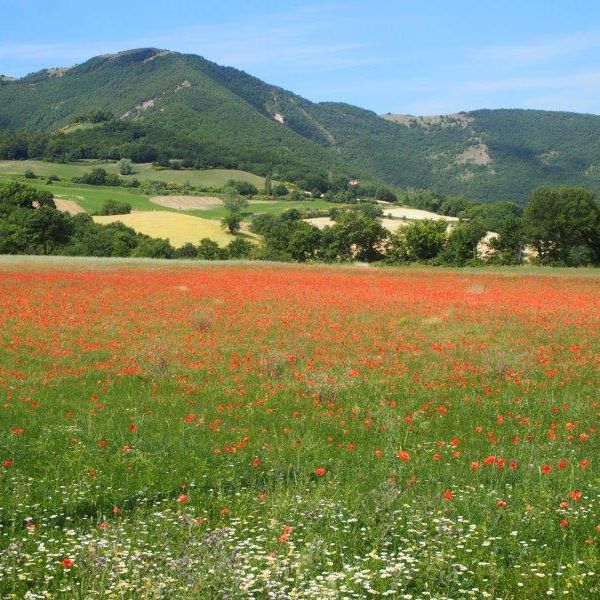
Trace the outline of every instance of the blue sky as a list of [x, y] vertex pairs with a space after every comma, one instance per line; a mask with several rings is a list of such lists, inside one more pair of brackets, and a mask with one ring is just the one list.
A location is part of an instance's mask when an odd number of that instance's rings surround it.
[[152, 46], [199, 54], [219, 63], [236, 67], [315, 101], [344, 101], [382, 113], [439, 114], [479, 108], [515, 107], [600, 113], [600, 1], [596, 0], [436, 0], [416, 2], [381, 0], [335, 2], [243, 0], [198, 1], [186, 0], [107, 0], [88, 2], [81, 0], [0, 0], [0, 73], [17, 77], [46, 67], [73, 65], [99, 54], [138, 47]]

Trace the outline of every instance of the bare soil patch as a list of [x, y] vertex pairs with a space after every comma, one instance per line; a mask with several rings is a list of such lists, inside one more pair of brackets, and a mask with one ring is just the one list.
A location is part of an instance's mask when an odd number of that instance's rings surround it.
[[76, 202], [77, 201], [54, 197], [54, 201], [57, 209], [63, 212], [67, 212], [71, 216], [87, 212]]
[[395, 207], [389, 209], [383, 208], [384, 216], [390, 215], [394, 218], [413, 220], [431, 219], [432, 220], [458, 221], [459, 218], [441, 215], [428, 211], [419, 209], [404, 207]]
[[200, 210], [222, 205], [222, 200], [216, 197], [206, 196], [157, 196], [150, 199], [153, 203], [163, 206], [176, 209], [185, 210]]

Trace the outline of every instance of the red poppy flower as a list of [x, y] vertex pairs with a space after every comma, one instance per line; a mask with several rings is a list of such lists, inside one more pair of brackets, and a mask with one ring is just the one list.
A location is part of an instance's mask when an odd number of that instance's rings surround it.
[[450, 501], [454, 499], [454, 495], [452, 491], [450, 490], [446, 490], [442, 495], [445, 500]]
[[178, 496], [177, 501], [179, 503], [183, 504], [188, 502], [189, 500], [189, 496], [186, 494], [182, 494]]
[[65, 568], [71, 568], [74, 564], [74, 560], [69, 558], [66, 558], [61, 561], [61, 565]]
[[316, 467], [314, 471], [314, 475], [318, 477], [323, 477], [326, 473], [327, 472], [325, 468], [323, 467]]
[[408, 462], [410, 460], [410, 456], [408, 452], [401, 450], [400, 449], [397, 453], [397, 457], [402, 461], [404, 462]]
[[552, 472], [552, 468], [550, 465], [546, 464], [542, 466], [540, 470], [542, 474], [548, 475], [549, 474]]

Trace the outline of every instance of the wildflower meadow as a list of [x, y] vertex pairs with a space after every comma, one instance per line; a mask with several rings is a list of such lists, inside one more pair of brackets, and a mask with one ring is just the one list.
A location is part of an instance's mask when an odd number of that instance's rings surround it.
[[600, 276], [584, 271], [469, 271], [235, 264], [129, 263], [57, 259], [24, 267], [16, 258], [0, 263], [0, 597], [8, 599], [239, 599], [325, 599], [329, 598], [476, 599], [600, 598], [600, 328]]

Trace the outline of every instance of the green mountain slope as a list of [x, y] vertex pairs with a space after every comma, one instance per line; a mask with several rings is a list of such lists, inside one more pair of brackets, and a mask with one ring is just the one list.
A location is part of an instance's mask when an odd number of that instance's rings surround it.
[[476, 199], [491, 200], [506, 198], [524, 200], [532, 188], [542, 184], [566, 184], [585, 186], [600, 192], [600, 116], [592, 115], [532, 110], [481, 110], [442, 117], [418, 118], [384, 114], [385, 119], [394, 121], [397, 131], [395, 141], [402, 139], [413, 148], [413, 165], [408, 174], [399, 176], [397, 184], [410, 184], [411, 172], [424, 164], [429, 174], [429, 185], [452, 194], [465, 194]]
[[[273, 88], [237, 70], [223, 68], [200, 57], [150, 49], [144, 49], [97, 57], [75, 68], [40, 72], [12, 82], [0, 82], [0, 129], [54, 132], [51, 144], [59, 150], [68, 147], [78, 152], [89, 145], [91, 156], [97, 156], [98, 147], [105, 156], [118, 153], [122, 146], [148, 147], [167, 152], [172, 157], [191, 157], [203, 160], [207, 164], [216, 164], [272, 173], [276, 176], [297, 177], [307, 172], [336, 172], [351, 176], [362, 173], [362, 169], [350, 166], [327, 148], [310, 139], [309, 132], [299, 133], [286, 124], [279, 123], [269, 111]], [[112, 112], [118, 119], [90, 128], [64, 128], [76, 118], [96, 110]]]
[[[50, 140], [28, 138], [26, 144], [45, 144], [44, 156], [62, 156], [112, 158], [130, 156], [141, 161], [155, 160], [159, 156], [191, 159], [202, 164], [239, 168], [283, 178], [350, 176], [383, 180], [402, 187], [431, 188], [448, 195], [464, 195], [478, 201], [525, 200], [533, 188], [542, 184], [582, 185], [600, 192], [600, 116], [528, 110], [484, 110], [439, 117], [379, 116], [370, 111], [340, 103], [314, 103], [233, 68], [220, 66], [201, 57], [154, 49], [140, 49], [95, 58], [73, 68], [46, 70], [15, 81], [0, 79], [0, 129], [42, 132]], [[110, 111], [115, 117], [105, 122], [73, 126], [75, 118], [97, 110]]]

